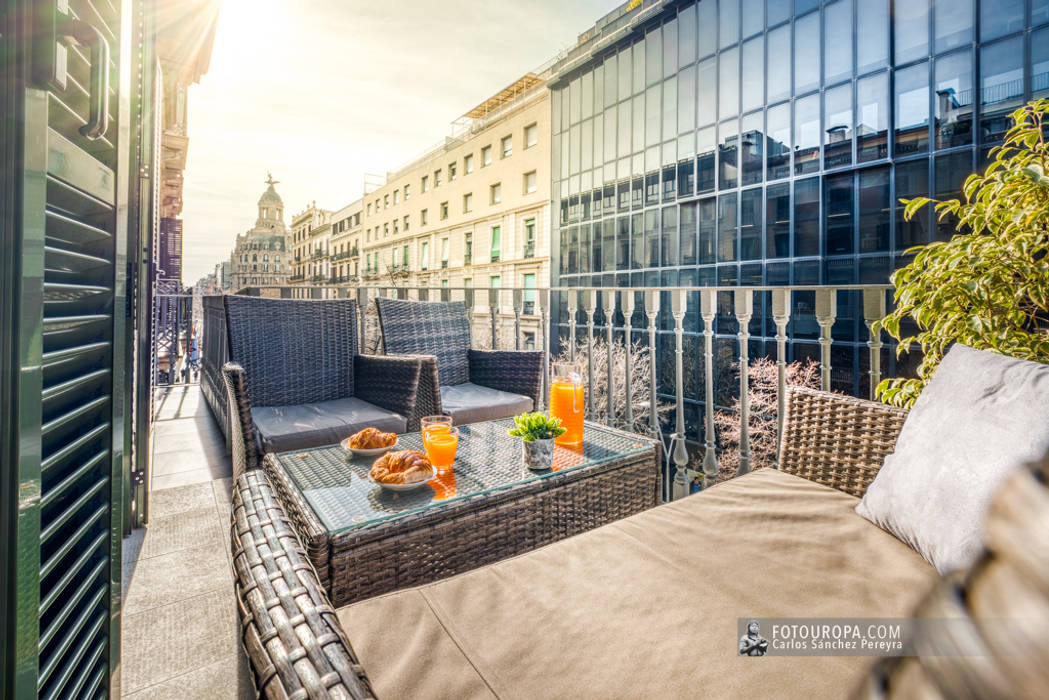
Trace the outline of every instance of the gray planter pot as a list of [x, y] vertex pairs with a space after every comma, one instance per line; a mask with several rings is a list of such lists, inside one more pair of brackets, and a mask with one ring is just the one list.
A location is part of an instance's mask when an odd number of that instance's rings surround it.
[[525, 464], [529, 469], [538, 470], [544, 470], [552, 468], [554, 444], [554, 438], [530, 441], [522, 441], [524, 446], [524, 458]]

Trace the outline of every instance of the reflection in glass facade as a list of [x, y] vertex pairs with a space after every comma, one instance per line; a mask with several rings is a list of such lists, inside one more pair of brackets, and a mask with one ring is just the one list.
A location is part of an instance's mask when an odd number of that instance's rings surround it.
[[[610, 13], [554, 71], [553, 193], [558, 220], [554, 243], [553, 285], [656, 286], [719, 284], [824, 284], [885, 283], [908, 247], [951, 236], [952, 223], [935, 221], [929, 211], [910, 223], [903, 221], [899, 198], [919, 195], [958, 196], [962, 182], [1002, 139], [1009, 124], [1008, 114], [1027, 99], [1049, 96], [1049, 0], [703, 0], [660, 11], [651, 1]], [[866, 393], [866, 331], [855, 293], [840, 293], [833, 363], [835, 389]], [[775, 346], [767, 299], [756, 299], [752, 356]], [[792, 335], [817, 338], [811, 307], [803, 296], [795, 301]], [[736, 322], [720, 319], [719, 358], [732, 358]], [[818, 356], [818, 346], [801, 341], [791, 347], [796, 358]], [[662, 313], [662, 331], [673, 328], [669, 313]], [[700, 343], [689, 335], [689, 352], [699, 353]], [[688, 319], [687, 331], [699, 331], [697, 319]], [[656, 12], [632, 28], [630, 20]]]

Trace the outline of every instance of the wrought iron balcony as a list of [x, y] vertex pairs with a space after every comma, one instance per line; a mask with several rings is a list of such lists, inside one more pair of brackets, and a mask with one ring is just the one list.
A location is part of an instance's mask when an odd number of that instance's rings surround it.
[[526, 243], [523, 253], [523, 258], [531, 258], [535, 257], [535, 247], [534, 243]]
[[472, 255], [471, 253], [467, 253], [465, 254], [464, 255], [464, 265], [471, 265], [472, 263]]
[[[356, 298], [365, 310], [377, 295], [423, 300], [464, 300], [479, 347], [521, 349], [530, 342], [550, 355], [578, 361], [590, 391], [586, 405], [587, 418], [659, 437], [665, 446], [664, 499], [669, 500], [686, 494], [698, 484], [713, 484], [719, 474], [718, 430], [714, 415], [737, 415], [732, 455], [738, 475], [751, 470], [750, 405], [751, 358], [772, 357], [780, 402], [778, 414], [770, 418], [774, 432], [783, 413], [788, 361], [814, 359], [819, 387], [870, 395], [882, 377], [882, 365], [895, 372], [895, 355], [880, 336], [868, 333], [872, 323], [885, 315], [889, 298], [889, 285], [762, 287], [591, 288], [510, 288], [414, 287], [374, 283], [365, 286], [332, 288], [331, 296]], [[378, 329], [373, 319], [362, 324], [360, 346], [365, 349], [378, 347]], [[291, 296], [276, 288], [258, 288], [257, 293], [273, 296]], [[611, 346], [614, 362], [606, 361]]]
[[310, 260], [317, 260], [322, 259], [326, 257], [326, 253], [321, 249], [315, 249], [311, 254]]

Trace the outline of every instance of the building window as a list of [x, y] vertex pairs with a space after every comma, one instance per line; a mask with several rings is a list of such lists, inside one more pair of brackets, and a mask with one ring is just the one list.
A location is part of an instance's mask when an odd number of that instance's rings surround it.
[[523, 278], [523, 288], [524, 286], [523, 298], [524, 306], [523, 313], [533, 315], [536, 297], [536, 273], [526, 273]]
[[512, 156], [512, 136], [507, 135], [501, 139], [501, 150], [502, 158], [506, 158]]
[[389, 194], [385, 194], [383, 198], [383, 207], [384, 209], [388, 209], [390, 205], [390, 198]]
[[538, 140], [538, 129], [537, 124], [533, 124], [526, 126], [524, 130], [524, 148], [527, 149], [537, 144]]
[[464, 234], [464, 264], [470, 264], [472, 257], [472, 232], [468, 232]]
[[457, 177], [457, 163], [453, 162], [448, 164], [448, 171], [449, 181], [454, 181]]
[[405, 215], [403, 218], [403, 229], [406, 233], [409, 229], [409, 215]]
[[524, 257], [533, 257], [535, 253], [536, 235], [536, 221], [534, 218], [526, 220], [524, 225], [525, 231], [525, 242]]
[[490, 288], [498, 290], [501, 286], [501, 277], [498, 275], [492, 275], [490, 278]]
[[421, 189], [423, 193], [429, 192], [428, 176], [422, 176], [421, 181]]
[[491, 241], [490, 258], [493, 263], [500, 259], [501, 251], [501, 226], [496, 226], [491, 228]]
[[383, 224], [383, 234], [384, 238], [389, 236], [389, 224], [388, 222]]
[[439, 187], [442, 183], [442, 170], [436, 170], [433, 175], [434, 187]]
[[463, 195], [463, 212], [468, 213], [472, 211], [472, 193], [467, 193]]
[[536, 171], [532, 171], [524, 175], [524, 193], [527, 194], [534, 193], [537, 188], [537, 176]]
[[468, 154], [464, 156], [464, 174], [471, 174], [474, 170], [474, 159], [473, 154]]
[[393, 233], [396, 235], [399, 231], [399, 223], [398, 219], [394, 219], [392, 222], [393, 228]]
[[501, 183], [496, 183], [490, 186], [490, 204], [494, 205], [501, 203]]
[[481, 151], [481, 163], [482, 167], [489, 166], [492, 162], [492, 148], [490, 145], [482, 148]]
[[395, 189], [393, 193], [393, 204], [396, 206], [399, 202], [399, 190]]
[[446, 237], [441, 240], [441, 255], [442, 267], [446, 267], [449, 259], [449, 239]]
[[428, 252], [429, 254], [428, 246], [428, 242], [424, 241], [421, 245], [420, 256], [420, 268], [424, 270], [428, 269]]
[[405, 184], [403, 190], [404, 188], [404, 199], [405, 201], [409, 200], [411, 195], [410, 186], [409, 184]]
[[420, 213], [420, 225], [424, 226], [427, 225], [428, 217], [428, 210], [424, 208]]
[[448, 202], [442, 202], [440, 205], [440, 219], [444, 220], [448, 218], [449, 211]]

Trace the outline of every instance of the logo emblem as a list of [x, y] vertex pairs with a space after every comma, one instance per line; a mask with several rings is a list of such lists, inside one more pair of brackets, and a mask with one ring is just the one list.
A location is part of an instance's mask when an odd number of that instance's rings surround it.
[[740, 638], [738, 652], [739, 655], [753, 656], [764, 656], [767, 652], [769, 644], [768, 640], [761, 636], [760, 624], [755, 620], [750, 620], [748, 624], [746, 633]]

